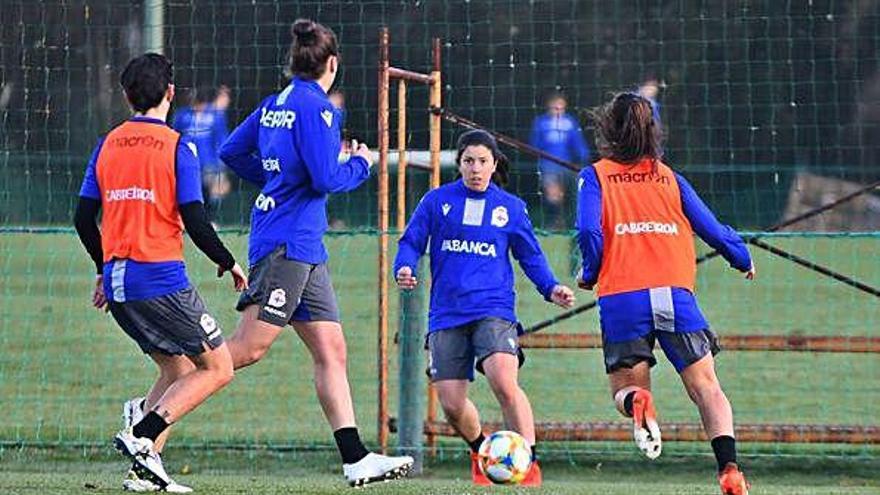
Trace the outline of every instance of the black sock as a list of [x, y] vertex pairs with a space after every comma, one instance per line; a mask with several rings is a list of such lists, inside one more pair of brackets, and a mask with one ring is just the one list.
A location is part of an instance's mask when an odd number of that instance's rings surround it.
[[736, 452], [735, 439], [730, 436], [723, 435], [714, 438], [710, 441], [718, 464], [718, 471], [721, 472], [728, 463], [736, 463]]
[[357, 427], [345, 427], [339, 429], [334, 432], [334, 437], [336, 442], [344, 464], [350, 464], [355, 463], [367, 456], [369, 452], [363, 444], [359, 436]]
[[470, 441], [466, 440], [472, 452], [476, 453], [479, 451], [480, 447], [485, 439], [485, 435], [481, 432], [476, 439]]
[[634, 391], [629, 393], [625, 396], [624, 403], [624, 411], [629, 417], [633, 417], [633, 405], [634, 397], [636, 392]]
[[537, 460], [537, 448], [536, 444], [531, 446], [531, 450], [532, 456], [531, 454], [531, 459], [533, 462]]
[[141, 438], [148, 438], [155, 441], [162, 432], [168, 428], [169, 424], [158, 414], [154, 411], [151, 411], [146, 414], [142, 420], [133, 427], [133, 436]]

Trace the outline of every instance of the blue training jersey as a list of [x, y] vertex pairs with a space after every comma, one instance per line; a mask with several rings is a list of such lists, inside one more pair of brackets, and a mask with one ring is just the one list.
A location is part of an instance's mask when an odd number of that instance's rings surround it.
[[262, 188], [253, 206], [249, 250], [249, 262], [252, 266], [280, 245], [286, 245], [286, 258], [312, 264], [324, 263], [328, 256], [321, 239], [327, 228], [326, 204], [328, 193], [343, 192], [355, 189], [369, 177], [370, 165], [363, 157], [352, 156], [346, 163], [337, 163], [340, 149], [340, 116], [321, 87], [314, 81], [296, 78], [279, 94], [268, 97], [233, 132], [220, 149], [221, 160], [242, 178]]
[[212, 105], [206, 105], [200, 112], [191, 107], [186, 107], [175, 112], [173, 120], [172, 127], [196, 145], [198, 152], [199, 162], [205, 171], [214, 172], [218, 171], [222, 165], [218, 153], [220, 147], [229, 134], [226, 120], [225, 111], [218, 109]]
[[[166, 295], [187, 288], [190, 284], [183, 261], [149, 262], [139, 262], [129, 259], [125, 264], [125, 270], [114, 274], [112, 270], [113, 262], [105, 263], [103, 269], [103, 281], [105, 294], [110, 298], [114, 292], [112, 286], [124, 286], [125, 301], [142, 300]], [[182, 137], [177, 147], [175, 172], [176, 182], [176, 196], [178, 205], [197, 201], [202, 202], [201, 175], [194, 144]], [[88, 163], [79, 196], [100, 201], [102, 196], [96, 177], [95, 165], [103, 143], [103, 137], [95, 148]], [[132, 117], [132, 121], [153, 123], [157, 125], [167, 125], [162, 120], [144, 117]]]
[[[538, 149], [565, 160], [581, 164], [588, 164], [590, 157], [590, 150], [583, 136], [582, 130], [576, 118], [567, 113], [557, 117], [545, 113], [535, 118], [532, 127], [530, 138], [530, 144]], [[560, 174], [569, 171], [555, 162], [541, 158], [538, 162], [540, 172], [547, 174]]]
[[516, 322], [514, 278], [509, 253], [514, 257], [542, 296], [548, 301], [557, 282], [534, 234], [525, 203], [519, 198], [491, 184], [484, 193], [469, 190], [460, 179], [426, 193], [416, 209], [401, 239], [394, 265], [394, 274], [403, 266], [409, 267], [415, 272], [419, 258], [429, 247], [432, 284], [429, 317], [429, 332], [446, 329], [486, 317], [497, 317]]
[[[602, 228], [602, 192], [595, 169], [591, 166], [580, 171], [578, 184], [579, 192], [576, 225], [578, 243], [582, 254], [583, 266], [583, 279], [590, 284], [596, 284], [602, 263], [604, 242]], [[680, 192], [682, 209], [694, 232], [711, 247], [716, 250], [737, 270], [746, 271], [751, 267], [752, 261], [745, 243], [731, 227], [720, 223], [685, 178], [675, 173]], [[601, 297], [599, 303], [604, 326], [614, 324], [629, 327], [635, 332], [645, 332], [654, 323], [642, 315], [651, 315], [651, 298], [649, 288]], [[675, 310], [675, 330], [684, 332], [701, 330], [709, 327], [688, 289], [673, 287], [670, 292]]]

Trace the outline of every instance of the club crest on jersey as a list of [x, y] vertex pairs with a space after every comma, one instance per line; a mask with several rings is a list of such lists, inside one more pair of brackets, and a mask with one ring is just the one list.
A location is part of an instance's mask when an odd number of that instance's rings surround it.
[[285, 305], [287, 301], [286, 298], [286, 294], [285, 290], [281, 288], [277, 288], [270, 293], [270, 296], [267, 304], [272, 307], [279, 308]]
[[451, 209], [451, 205], [448, 203], [444, 203], [442, 206], [442, 212], [444, 216], [448, 216], [447, 215]]
[[492, 210], [491, 221], [491, 225], [495, 226], [500, 228], [506, 226], [509, 220], [508, 212], [505, 206], [498, 206]]
[[330, 111], [325, 109], [321, 112], [321, 116], [324, 121], [328, 127], [332, 126], [333, 117], [333, 113]]

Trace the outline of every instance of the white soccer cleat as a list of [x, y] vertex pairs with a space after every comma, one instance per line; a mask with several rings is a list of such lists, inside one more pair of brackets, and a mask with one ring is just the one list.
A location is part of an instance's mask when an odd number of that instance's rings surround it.
[[133, 435], [131, 428], [126, 428], [117, 433], [114, 439], [114, 445], [121, 453], [133, 461], [133, 468], [139, 478], [146, 479], [164, 489], [172, 483], [170, 476], [166, 473], [159, 454], [154, 451], [153, 441], [148, 438], [140, 438]]
[[343, 464], [343, 473], [350, 486], [357, 487], [380, 481], [388, 481], [405, 477], [410, 473], [414, 462], [413, 458], [409, 456], [392, 457], [373, 453], [368, 453], [365, 457], [356, 463], [350, 464]]
[[128, 428], [132, 427], [143, 419], [144, 413], [141, 405], [145, 402], [145, 397], [136, 397], [125, 402], [123, 408], [123, 414], [124, 428]]
[[170, 493], [189, 493], [194, 492], [192, 488], [178, 483], [172, 479], [164, 490], [158, 485], [148, 480], [138, 476], [134, 468], [131, 468], [123, 481], [123, 487], [124, 491], [135, 492], [155, 492], [164, 491]]
[[647, 390], [641, 389], [635, 393], [633, 400], [633, 436], [638, 448], [650, 459], [655, 459], [660, 456], [662, 449], [662, 444], [660, 428], [656, 418], [656, 414], [651, 393]]

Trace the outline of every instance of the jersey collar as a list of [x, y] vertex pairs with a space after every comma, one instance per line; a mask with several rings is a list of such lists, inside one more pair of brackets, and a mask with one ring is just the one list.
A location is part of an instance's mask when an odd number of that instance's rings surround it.
[[159, 119], [143, 116], [134, 116], [129, 119], [129, 121], [134, 122], [150, 123], [155, 124], [166, 126], [168, 125], [166, 122]]
[[323, 88], [314, 80], [303, 79], [299, 77], [294, 77], [291, 82], [291, 84], [301, 87], [306, 88], [320, 95], [326, 99], [327, 95]]

